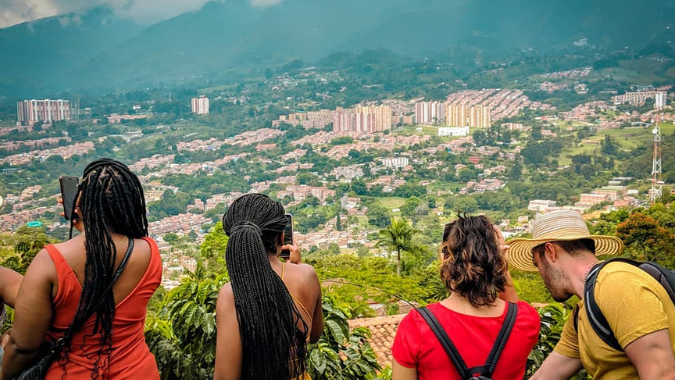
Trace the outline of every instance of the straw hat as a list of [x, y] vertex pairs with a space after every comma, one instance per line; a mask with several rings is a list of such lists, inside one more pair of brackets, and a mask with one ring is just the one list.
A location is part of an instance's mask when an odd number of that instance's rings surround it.
[[508, 262], [519, 270], [533, 272], [538, 270], [533, 263], [532, 248], [547, 242], [560, 241], [570, 241], [584, 239], [591, 239], [595, 241], [596, 256], [609, 255], [615, 255], [621, 253], [624, 248], [622, 241], [614, 236], [591, 235], [585, 222], [578, 212], [570, 210], [562, 210], [538, 215], [533, 222], [532, 239], [516, 238], [507, 242], [510, 248], [508, 252]]

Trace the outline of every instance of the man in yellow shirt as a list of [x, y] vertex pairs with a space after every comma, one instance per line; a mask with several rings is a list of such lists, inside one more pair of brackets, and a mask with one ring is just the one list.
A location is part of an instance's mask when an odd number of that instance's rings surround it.
[[[664, 287], [643, 270], [627, 263], [611, 262], [602, 268], [597, 275], [594, 293], [595, 300], [622, 350], [616, 350], [602, 340], [591, 327], [583, 302], [578, 303], [578, 323], [575, 329], [573, 315], [566, 323], [559, 343], [532, 378], [536, 380], [568, 379], [584, 367], [594, 380], [644, 379], [653, 380], [675, 380], [675, 357], [672, 350], [675, 345], [675, 307]], [[527, 271], [539, 271], [546, 286], [556, 301], [562, 302], [574, 295], [583, 298], [586, 278], [599, 262], [596, 256], [618, 254], [624, 249], [621, 241], [615, 237], [591, 235], [581, 215], [573, 211], [559, 211], [537, 216], [533, 226], [533, 239], [516, 239], [509, 241], [509, 261], [516, 268]]]

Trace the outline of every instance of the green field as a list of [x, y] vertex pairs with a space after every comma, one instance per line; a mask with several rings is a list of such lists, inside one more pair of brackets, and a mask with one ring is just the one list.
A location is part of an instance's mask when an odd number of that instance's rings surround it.
[[[650, 143], [653, 139], [652, 128], [627, 128], [623, 129], [612, 129], [603, 131], [599, 131], [597, 135], [585, 139], [596, 143], [583, 143], [579, 146], [567, 149], [562, 151], [558, 159], [560, 165], [569, 165], [571, 162], [570, 156], [581, 154], [599, 154], [601, 148], [600, 143], [605, 137], [605, 135], [610, 135], [613, 140], [625, 150], [632, 150], [644, 144]], [[661, 132], [664, 137], [671, 136], [675, 131], [675, 125], [674, 124], [661, 124]], [[667, 146], [667, 139], [664, 139], [664, 147]]]
[[405, 202], [407, 198], [397, 197], [380, 197], [382, 198], [377, 198], [377, 200], [382, 206], [391, 210], [392, 209], [400, 208]]
[[644, 85], [650, 85], [655, 82], [672, 80], [675, 79], [675, 67], [667, 67], [673, 63], [667, 62], [658, 62], [646, 59], [639, 60], [623, 60], [619, 62], [619, 67], [609, 68], [600, 71], [603, 75], [612, 77], [615, 80]]

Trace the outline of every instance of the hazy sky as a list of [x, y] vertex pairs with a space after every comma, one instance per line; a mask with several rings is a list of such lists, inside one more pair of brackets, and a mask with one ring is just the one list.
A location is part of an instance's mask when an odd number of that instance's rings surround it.
[[[110, 4], [121, 15], [132, 18], [143, 23], [155, 22], [172, 17], [184, 12], [198, 9], [210, 0], [0, 0], [0, 28], [6, 27], [23, 22], [70, 12], [105, 3]], [[250, 0], [253, 5], [260, 6], [267, 6], [277, 4], [284, 0]]]

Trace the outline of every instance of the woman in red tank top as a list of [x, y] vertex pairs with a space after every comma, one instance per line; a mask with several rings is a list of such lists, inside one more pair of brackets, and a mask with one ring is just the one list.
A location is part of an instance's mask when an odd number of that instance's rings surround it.
[[[438, 303], [428, 305], [427, 310], [433, 314], [456, 347], [459, 354], [469, 369], [485, 365], [502, 327], [510, 308], [515, 308], [517, 314], [510, 334], [497, 361], [492, 378], [502, 380], [521, 380], [524, 374], [527, 358], [537, 341], [540, 324], [539, 316], [536, 310], [525, 302], [519, 302], [510, 277], [505, 256], [508, 248], [500, 231], [485, 216], [461, 217], [457, 220], [445, 226], [442, 246], [443, 260], [441, 268], [441, 276], [451, 296]], [[429, 325], [419, 311], [413, 311], [400, 322], [392, 349], [394, 359], [393, 380], [464, 380]]]
[[[49, 380], [72, 379], [128, 379], [159, 380], [159, 374], [154, 356], [150, 352], [144, 338], [144, 323], [148, 301], [161, 282], [162, 263], [156, 243], [148, 237], [148, 226], [143, 190], [137, 176], [124, 165], [114, 160], [102, 159], [88, 165], [79, 185], [75, 211], [82, 221], [72, 222], [83, 234], [60, 244], [48, 246], [37, 255], [27, 271], [17, 297], [14, 325], [2, 364], [2, 379], [12, 379], [33, 364], [44, 341], [52, 341], [66, 336], [71, 342], [61, 352], [61, 358], [52, 364], [46, 376]], [[79, 331], [69, 331], [75, 317], [85, 321]], [[128, 251], [128, 260], [119, 272], [119, 267]], [[116, 272], [120, 273], [117, 281], [112, 280]]]

